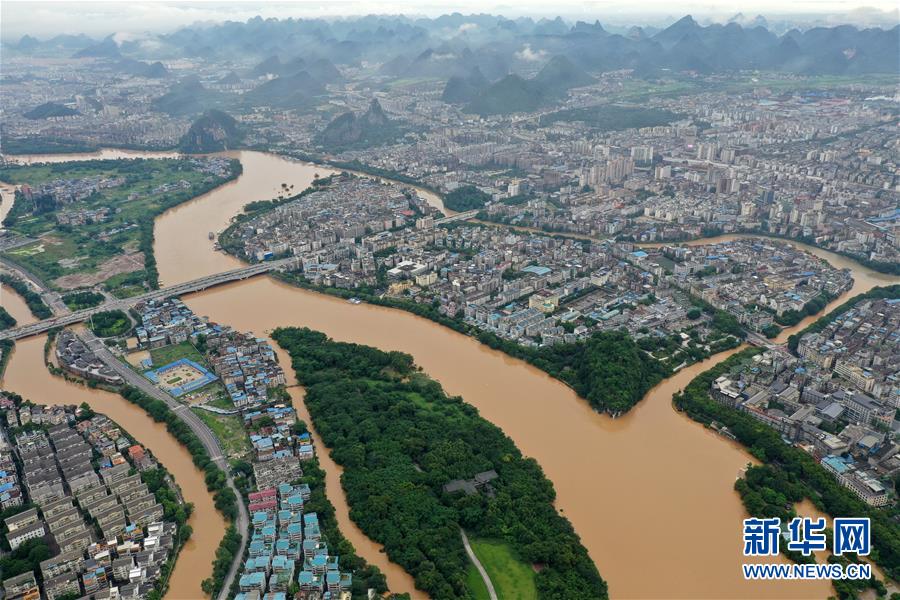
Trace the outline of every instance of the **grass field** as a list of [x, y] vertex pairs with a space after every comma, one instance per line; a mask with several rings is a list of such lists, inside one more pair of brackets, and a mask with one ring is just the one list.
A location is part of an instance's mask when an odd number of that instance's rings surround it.
[[[500, 541], [484, 539], [469, 538], [473, 550], [487, 572], [493, 584], [498, 596], [502, 600], [536, 600], [538, 596], [535, 584], [535, 574], [532, 568], [518, 559], [509, 545]], [[467, 576], [471, 589], [476, 598], [487, 598], [487, 591], [473, 564]], [[479, 580], [476, 585], [473, 579], [473, 575]], [[483, 591], [479, 592], [479, 584]]]
[[467, 574], [467, 584], [469, 589], [476, 600], [491, 600], [486, 586], [482, 578], [477, 569], [474, 565], [470, 565]]
[[[134, 288], [155, 283], [154, 265], [146, 259], [152, 248], [152, 218], [169, 208], [212, 189], [229, 178], [204, 168], [202, 161], [169, 159], [136, 160], [99, 160], [37, 165], [3, 165], [0, 169], [0, 180], [16, 184], [27, 184], [38, 190], [44, 184], [66, 180], [79, 182], [65, 184], [78, 193], [77, 200], [56, 198], [51, 194], [39, 193], [31, 200], [19, 193], [5, 221], [8, 228], [18, 233], [40, 239], [36, 243], [9, 251], [7, 255], [32, 271], [50, 285], [62, 290], [88, 287], [108, 281], [107, 289], [116, 290], [119, 285], [129, 288], [120, 293], [120, 298], [134, 293]], [[59, 223], [56, 218], [64, 213], [72, 215], [84, 210], [97, 211], [104, 208], [113, 209], [104, 215], [93, 214], [77, 224]]]
[[154, 368], [158, 368], [180, 359], [185, 358], [192, 360], [203, 366], [206, 364], [204, 358], [190, 342], [182, 342], [182, 343], [151, 349], [150, 354], [153, 361]]
[[230, 458], [241, 457], [248, 453], [252, 450], [248, 437], [244, 429], [239, 416], [235, 415], [217, 415], [201, 409], [191, 408], [219, 439], [224, 451]]

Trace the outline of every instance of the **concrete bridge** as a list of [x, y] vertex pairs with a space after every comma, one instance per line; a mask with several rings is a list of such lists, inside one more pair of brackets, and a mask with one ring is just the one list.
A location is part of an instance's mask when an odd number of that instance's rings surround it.
[[94, 314], [110, 310], [127, 310], [139, 303], [153, 299], [180, 295], [204, 290], [216, 286], [252, 277], [287, 267], [297, 259], [289, 258], [264, 262], [200, 278], [195, 280], [177, 284], [129, 298], [112, 300], [93, 308], [62, 314], [27, 325], [0, 332], [0, 339], [19, 339], [43, 333], [53, 328], [67, 326], [87, 320]]
[[477, 210], [472, 210], [468, 211], [462, 212], [456, 214], [438, 219], [434, 221], [434, 225], [437, 226], [463, 220], [471, 219], [476, 217], [479, 211]]

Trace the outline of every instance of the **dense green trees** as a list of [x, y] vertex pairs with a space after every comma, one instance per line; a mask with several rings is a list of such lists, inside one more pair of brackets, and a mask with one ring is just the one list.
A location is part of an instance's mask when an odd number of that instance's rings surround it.
[[15, 326], [17, 322], [15, 318], [4, 308], [0, 305], [0, 330], [4, 330]]
[[805, 496], [810, 498], [818, 507], [834, 517], [871, 517], [874, 548], [870, 557], [894, 579], [900, 579], [900, 527], [888, 511], [870, 507], [845, 488], [809, 454], [784, 442], [777, 431], [747, 414], [721, 404], [712, 399], [709, 392], [712, 381], [732, 368], [763, 350], [752, 348], [736, 354], [695, 378], [684, 390], [673, 397], [676, 407], [698, 422], [709, 424], [714, 421], [727, 427], [740, 443], [765, 465], [765, 469], [749, 470], [746, 479], [737, 481], [736, 486], [750, 514], [777, 516], [787, 502], [793, 502]]
[[36, 319], [44, 319], [49, 318], [53, 314], [43, 301], [40, 295], [32, 290], [29, 285], [17, 277], [4, 273], [0, 275], [0, 282], [10, 287], [24, 299], [29, 309]]
[[482, 343], [528, 362], [569, 385], [597, 410], [615, 414], [625, 412], [641, 400], [647, 391], [654, 385], [670, 374], [670, 370], [644, 352], [625, 331], [608, 331], [596, 333], [585, 341], [538, 348], [529, 348], [483, 331], [476, 336]]
[[154, 494], [155, 498], [163, 507], [165, 520], [174, 522], [179, 526], [179, 532], [186, 523], [193, 510], [193, 504], [181, 501], [176, 493], [168, 484], [165, 470], [161, 468], [154, 468], [142, 472], [141, 477], [150, 492]]
[[216, 552], [216, 557], [213, 562], [213, 574], [208, 578], [204, 579], [201, 584], [201, 588], [204, 592], [212, 597], [216, 597], [226, 577], [233, 562], [234, 557], [240, 547], [241, 536], [233, 524], [228, 526], [224, 536]]
[[50, 548], [44, 538], [28, 540], [24, 543], [7, 555], [0, 559], [0, 572], [5, 579], [31, 571], [39, 570], [40, 562], [50, 558], [52, 555]]
[[781, 331], [781, 328], [774, 324], [770, 324], [765, 327], [760, 331], [769, 339], [773, 339], [778, 336]]
[[70, 310], [76, 311], [97, 306], [103, 302], [105, 298], [102, 294], [88, 290], [68, 293], [62, 297], [64, 303], [68, 306]]
[[2, 378], [10, 358], [10, 354], [14, 346], [14, 341], [7, 339], [5, 340], [0, 340], [0, 378]]
[[445, 207], [451, 210], [461, 212], [480, 208], [484, 207], [485, 203], [491, 199], [490, 195], [471, 185], [467, 185], [458, 188], [446, 194], [443, 199]]
[[117, 309], [97, 313], [91, 316], [90, 323], [91, 330], [99, 337], [111, 337], [123, 335], [131, 330], [131, 322], [128, 316], [122, 311]]
[[[479, 536], [503, 539], [526, 561], [543, 566], [535, 581], [543, 598], [606, 598], [606, 586], [569, 523], [553, 509], [554, 489], [534, 460], [524, 458], [509, 438], [493, 425], [478, 416], [477, 410], [457, 398], [447, 397], [439, 384], [418, 371], [409, 355], [359, 345], [334, 342], [309, 329], [277, 329], [272, 337], [291, 354], [293, 368], [307, 389], [306, 402], [321, 437], [345, 470], [342, 480], [351, 508], [351, 515], [367, 535], [385, 545], [389, 557], [415, 576], [417, 587], [437, 598], [470, 598], [466, 582], [467, 561], [457, 528], [461, 526]], [[493, 494], [446, 494], [441, 489], [446, 482], [492, 469], [500, 475], [492, 484]]]

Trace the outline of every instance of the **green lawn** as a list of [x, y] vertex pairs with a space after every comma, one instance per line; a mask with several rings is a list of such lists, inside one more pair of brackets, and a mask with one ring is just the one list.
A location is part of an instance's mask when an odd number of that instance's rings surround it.
[[205, 367], [206, 365], [203, 357], [190, 342], [182, 342], [182, 343], [151, 349], [150, 352], [154, 368], [158, 368], [180, 359], [185, 358], [192, 360]]
[[238, 415], [217, 415], [201, 409], [192, 409], [211, 430], [219, 440], [225, 453], [231, 458], [242, 457], [251, 451], [251, 445]]
[[467, 584], [475, 599], [476, 600], [489, 600], [490, 598], [487, 588], [480, 574], [474, 565], [470, 565], [467, 574]]
[[[535, 574], [531, 566], [519, 560], [515, 555], [511, 547], [506, 543], [494, 540], [470, 538], [471, 546], [487, 572], [493, 584], [498, 596], [502, 600], [536, 600], [538, 596], [535, 584]], [[470, 584], [470, 589], [477, 598], [487, 597], [487, 592], [474, 566], [472, 566], [467, 578]], [[480, 596], [479, 587], [473, 584], [473, 576], [478, 579], [484, 595]]]
[[[213, 386], [213, 385], [218, 386], [218, 390], [215, 390], [215, 397], [208, 403], [210, 406], [225, 409], [233, 409], [234, 405], [220, 381], [218, 381], [208, 385]], [[201, 388], [201, 392], [207, 388]]]

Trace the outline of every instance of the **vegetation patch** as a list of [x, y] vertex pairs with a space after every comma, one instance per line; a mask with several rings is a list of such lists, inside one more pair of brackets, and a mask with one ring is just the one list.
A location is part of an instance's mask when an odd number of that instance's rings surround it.
[[0, 331], [11, 328], [15, 326], [17, 322], [15, 318], [4, 308], [0, 305]]
[[114, 337], [124, 335], [130, 331], [132, 327], [128, 315], [122, 311], [118, 310], [105, 311], [97, 313], [91, 316], [90, 323], [91, 330], [99, 337]]
[[239, 415], [222, 415], [213, 413], [196, 407], [194, 411], [198, 416], [216, 436], [220, 441], [226, 454], [231, 458], [242, 457], [251, 451], [250, 444]]
[[52, 316], [52, 312], [44, 302], [40, 295], [32, 290], [30, 286], [22, 280], [14, 276], [4, 273], [0, 273], [0, 282], [8, 286], [21, 296], [35, 318], [40, 319], [46, 319]]
[[105, 298], [101, 293], [90, 291], [79, 291], [64, 295], [62, 298], [64, 303], [68, 306], [70, 310], [75, 311], [94, 307], [99, 305], [104, 302]]
[[490, 200], [492, 196], [471, 185], [460, 187], [446, 194], [444, 198], [444, 203], [445, 207], [451, 210], [459, 212], [483, 208], [486, 202]]
[[42, 279], [62, 289], [92, 286], [122, 275], [136, 273], [142, 287], [158, 287], [158, 276], [152, 250], [153, 238], [153, 219], [165, 210], [206, 192], [239, 175], [241, 171], [240, 162], [233, 160], [224, 165], [221, 170], [207, 169], [199, 159], [121, 159], [3, 166], [0, 170], [0, 180], [15, 184], [27, 184], [30, 188], [27, 194], [17, 189], [13, 206], [4, 221], [4, 225], [19, 234], [40, 239], [39, 243], [8, 252], [7, 256], [23, 265]]
[[535, 573], [534, 569], [517, 558], [509, 544], [500, 541], [483, 539], [470, 539], [470, 544], [474, 552], [487, 572], [499, 598], [513, 598], [521, 600], [537, 600], [538, 594], [535, 585]]
[[189, 341], [178, 343], [157, 348], [153, 348], [149, 351], [154, 367], [160, 367], [166, 365], [181, 359], [188, 359], [202, 365], [206, 365], [204, 357]]
[[[523, 457], [512, 441], [458, 397], [448, 397], [439, 384], [422, 373], [408, 354], [382, 351], [372, 347], [336, 342], [310, 329], [284, 328], [275, 330], [273, 338], [290, 353], [299, 381], [306, 387], [306, 402], [318, 431], [336, 461], [344, 467], [343, 483], [354, 520], [369, 537], [383, 544], [389, 557], [413, 575], [418, 588], [437, 598], [469, 598], [468, 572], [470, 564], [459, 535], [460, 526], [477, 537], [504, 542], [522, 561], [545, 565], [535, 576], [535, 586], [541, 597], [568, 598], [607, 598], [607, 588], [569, 522], [554, 509], [555, 490], [534, 460]], [[470, 493], [447, 490], [444, 486], [455, 480], [464, 480], [495, 470], [497, 477]]]

